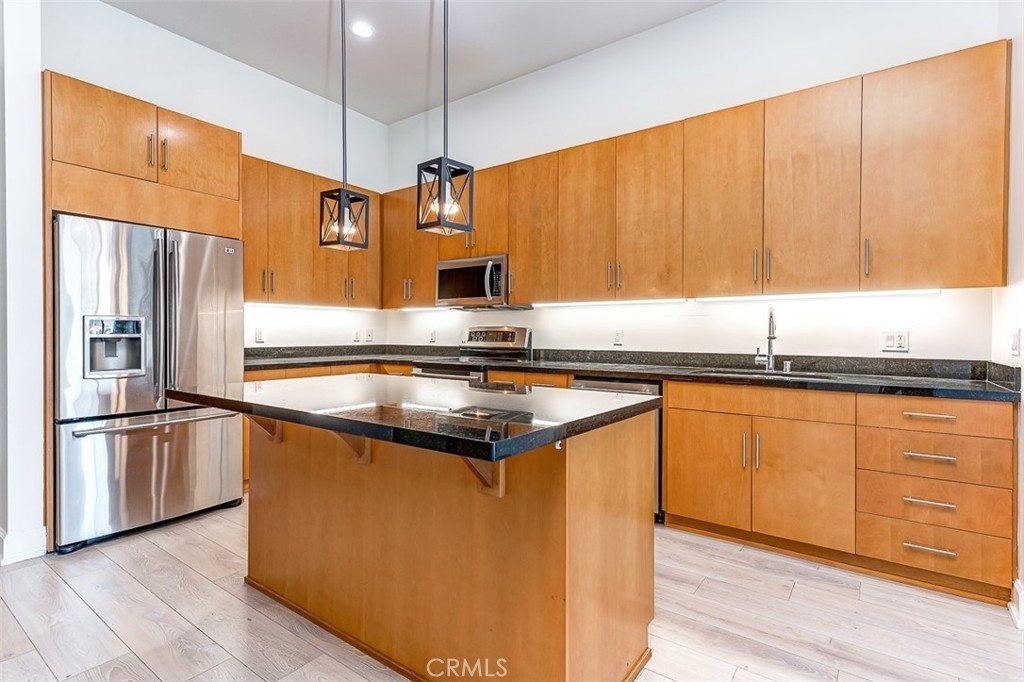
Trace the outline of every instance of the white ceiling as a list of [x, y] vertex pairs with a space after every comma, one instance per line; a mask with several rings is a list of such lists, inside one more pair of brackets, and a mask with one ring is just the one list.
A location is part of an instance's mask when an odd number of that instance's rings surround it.
[[[450, 101], [464, 97], [673, 20], [721, 1], [667, 0], [452, 0], [450, 6]], [[103, 0], [109, 4], [184, 37], [321, 96], [340, 102], [338, 0]], [[347, 24], [364, 19], [374, 26], [377, 34], [368, 40], [347, 34], [349, 108], [388, 124], [440, 105], [442, 97], [442, 0], [351, 0], [346, 4]]]

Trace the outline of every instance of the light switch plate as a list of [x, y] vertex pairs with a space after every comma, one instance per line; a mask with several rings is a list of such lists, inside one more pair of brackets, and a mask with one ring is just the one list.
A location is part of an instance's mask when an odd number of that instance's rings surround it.
[[366, 342], [372, 342], [373, 340], [373, 329], [371, 328], [367, 328], [365, 332], [365, 338]]
[[909, 352], [909, 331], [887, 331], [883, 333], [881, 350], [884, 352]]
[[623, 329], [613, 329], [613, 345], [618, 346], [622, 346], [623, 342], [624, 334]]
[[361, 342], [361, 335], [360, 330], [356, 329], [354, 332], [353, 341], [356, 342]]
[[264, 343], [263, 333], [262, 329], [257, 328], [255, 331], [255, 343]]
[[436, 343], [436, 330], [431, 329], [433, 330], [430, 330], [429, 338], [429, 342], [432, 343]]
[[1010, 351], [1012, 356], [1021, 356], [1021, 328], [1018, 327], [1012, 334]]

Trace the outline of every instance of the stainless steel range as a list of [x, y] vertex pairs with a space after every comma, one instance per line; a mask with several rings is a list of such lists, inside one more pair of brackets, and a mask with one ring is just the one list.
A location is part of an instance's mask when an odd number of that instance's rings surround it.
[[415, 362], [411, 373], [416, 376], [482, 382], [486, 374], [486, 360], [502, 360], [514, 362], [525, 362], [533, 359], [532, 329], [525, 327], [503, 326], [476, 326], [463, 329], [460, 340], [458, 357], [440, 357]]

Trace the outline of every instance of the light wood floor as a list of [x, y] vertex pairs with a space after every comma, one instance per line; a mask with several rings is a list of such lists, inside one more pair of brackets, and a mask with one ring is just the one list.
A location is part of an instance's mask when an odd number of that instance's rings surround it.
[[[242, 583], [246, 562], [246, 509], [244, 505], [122, 538], [63, 557], [51, 555], [0, 569], [0, 682], [37, 680], [221, 682], [276, 681], [331, 682], [382, 681], [402, 678]], [[656, 616], [649, 633], [654, 656], [640, 678], [646, 682], [684, 681], [783, 682], [806, 679], [857, 682], [882, 680], [995, 682], [1024, 680], [1024, 640], [1005, 609], [914, 588], [718, 540], [661, 528], [656, 531]]]

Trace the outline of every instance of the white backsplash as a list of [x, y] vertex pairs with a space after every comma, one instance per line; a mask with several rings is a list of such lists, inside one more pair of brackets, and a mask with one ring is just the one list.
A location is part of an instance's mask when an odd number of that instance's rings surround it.
[[[473, 312], [452, 310], [392, 311], [349, 311], [342, 309], [257, 305], [246, 305], [246, 347], [253, 347], [256, 327], [263, 330], [265, 346], [351, 345], [357, 328], [365, 346], [365, 329], [374, 329], [374, 343], [428, 345], [433, 331], [437, 345], [452, 346], [458, 343], [460, 330], [466, 326], [507, 324], [533, 327], [536, 348], [712, 352], [753, 354], [757, 347], [765, 348], [768, 310], [774, 308], [777, 327], [777, 354], [905, 357], [988, 360], [992, 349], [992, 289], [969, 289], [916, 294], [738, 300], [669, 302], [547, 307], [526, 311]], [[910, 352], [890, 355], [881, 351], [882, 335], [886, 331], [909, 331]], [[614, 329], [623, 329], [623, 346], [613, 346]]]

